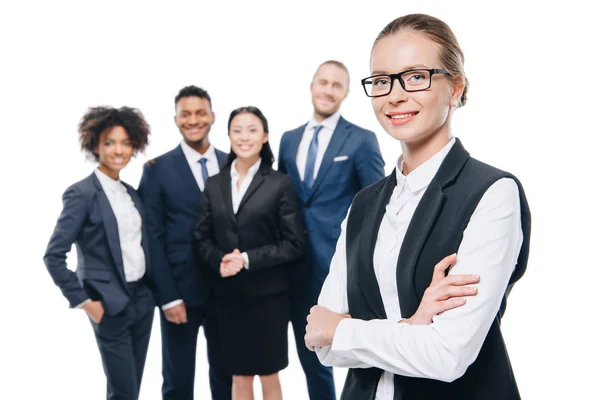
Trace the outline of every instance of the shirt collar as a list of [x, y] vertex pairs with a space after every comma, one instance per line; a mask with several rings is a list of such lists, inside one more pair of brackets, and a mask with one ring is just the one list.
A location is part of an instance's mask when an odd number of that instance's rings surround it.
[[453, 137], [445, 147], [439, 151], [432, 157], [426, 161], [406, 176], [402, 175], [402, 171], [404, 164], [403, 156], [400, 157], [396, 166], [396, 173], [397, 185], [401, 186], [405, 183], [409, 191], [414, 194], [422, 190], [428, 186], [436, 174], [448, 153], [456, 141], [457, 140]]
[[326, 128], [332, 131], [334, 131], [338, 123], [341, 116], [340, 112], [339, 111], [335, 113], [328, 117], [320, 123], [318, 123], [312, 116], [307, 125], [307, 130], [311, 130], [312, 129], [316, 126], [321, 125]]
[[186, 158], [186, 159], [190, 165], [195, 165], [201, 158], [205, 158], [209, 161], [216, 161], [216, 153], [214, 148], [211, 143], [205, 154], [201, 154], [190, 146], [183, 140], [181, 143], [181, 147]]
[[115, 180], [107, 175], [98, 168], [93, 171], [100, 182], [100, 183], [104, 191], [109, 190], [117, 192], [127, 192], [127, 190], [120, 180]]
[[[245, 179], [249, 177], [253, 177], [257, 172], [261, 164], [262, 159], [263, 158], [259, 157], [258, 161], [250, 167], [250, 168]], [[239, 174], [235, 168], [237, 162], [237, 158], [231, 163], [230, 174], [232, 180], [236, 180], [239, 178]]]

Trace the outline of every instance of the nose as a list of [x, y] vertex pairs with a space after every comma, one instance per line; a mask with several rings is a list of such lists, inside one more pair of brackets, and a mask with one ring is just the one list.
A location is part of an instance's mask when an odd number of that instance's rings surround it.
[[408, 97], [408, 93], [405, 91], [400, 82], [400, 77], [398, 77], [392, 82], [392, 86], [391, 91], [388, 95], [389, 102], [395, 104], [407, 101]]
[[115, 146], [115, 154], [119, 155], [123, 153], [123, 149], [124, 147], [121, 143], [117, 143]]
[[189, 123], [190, 125], [194, 125], [198, 123], [199, 119], [196, 115], [192, 114], [189, 119]]

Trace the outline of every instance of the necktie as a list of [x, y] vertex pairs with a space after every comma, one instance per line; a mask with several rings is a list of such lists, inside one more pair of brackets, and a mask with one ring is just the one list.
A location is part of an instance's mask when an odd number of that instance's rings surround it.
[[304, 177], [304, 183], [309, 193], [312, 189], [314, 182], [314, 176], [316, 160], [318, 149], [318, 134], [323, 127], [324, 126], [319, 125], [314, 127], [314, 134], [309, 146], [306, 163]]
[[207, 163], [207, 159], [206, 158], [202, 158], [198, 161], [201, 165], [201, 169], [204, 186], [205, 188], [206, 186], [207, 181], [209, 177], [209, 176], [206, 164]]

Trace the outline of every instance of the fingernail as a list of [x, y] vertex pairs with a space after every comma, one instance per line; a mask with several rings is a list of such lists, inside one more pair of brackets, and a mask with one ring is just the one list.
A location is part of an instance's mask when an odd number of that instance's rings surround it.
[[478, 280], [480, 279], [480, 276], [478, 275], [472, 275], [473, 279]]
[[472, 293], [476, 293], [477, 292], [477, 288], [473, 287], [474, 288], [470, 288], [470, 290]]

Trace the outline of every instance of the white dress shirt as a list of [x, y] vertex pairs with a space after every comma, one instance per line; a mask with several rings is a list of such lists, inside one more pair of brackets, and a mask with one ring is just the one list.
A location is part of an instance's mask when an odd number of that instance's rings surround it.
[[201, 154], [190, 146], [184, 141], [181, 142], [181, 147], [186, 158], [200, 190], [204, 190], [205, 183], [202, 176], [202, 168], [199, 161], [202, 157], [207, 159], [206, 165], [209, 177], [218, 174], [220, 170], [215, 148], [211, 144], [205, 153]]
[[326, 150], [331, 138], [340, 118], [340, 113], [337, 112], [319, 123], [312, 117], [308, 122], [299, 145], [296, 157], [297, 166], [301, 180], [304, 181], [304, 176], [308, 152], [314, 133], [314, 128], [319, 125], [323, 126], [318, 135], [318, 146], [314, 172], [315, 181]]
[[146, 260], [142, 244], [142, 222], [140, 214], [126, 188], [119, 180], [115, 180], [108, 176], [98, 169], [94, 171], [107, 197], [117, 221], [118, 231], [125, 276], [127, 282], [133, 282], [142, 278], [146, 270]]
[[[236, 169], [237, 159], [232, 162], [230, 173], [231, 179], [232, 201], [233, 210], [236, 215], [238, 211], [240, 203], [248, 189], [261, 164], [262, 158], [259, 158], [257, 162], [251, 166], [243, 180], [238, 190], [237, 185], [240, 176]], [[249, 269], [249, 261], [247, 251], [241, 254], [245, 261], [244, 268]]]
[[[401, 157], [396, 168], [397, 185], [394, 189], [378, 232], [373, 259], [375, 273], [388, 319], [366, 321], [355, 319], [344, 319], [338, 326], [331, 346], [316, 349], [319, 359], [325, 365], [350, 368], [378, 367], [384, 371], [377, 387], [376, 400], [393, 400], [395, 374], [411, 377], [426, 378], [449, 382], [459, 378], [476, 358], [498, 310], [510, 277], [516, 264], [523, 238], [521, 226], [519, 192], [514, 180], [506, 178], [498, 180], [487, 190], [470, 219], [457, 253], [457, 260], [449, 274], [479, 274], [478, 295], [467, 298], [467, 304], [434, 317], [431, 325], [414, 326], [397, 321], [411, 316], [401, 316], [396, 285], [396, 268], [401, 246], [411, 219], [426, 189], [455, 141], [453, 138], [443, 149], [407, 176], [402, 175], [403, 161]], [[346, 248], [346, 221], [344, 221], [330, 269], [317, 303], [337, 312], [348, 313]]]

